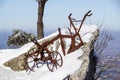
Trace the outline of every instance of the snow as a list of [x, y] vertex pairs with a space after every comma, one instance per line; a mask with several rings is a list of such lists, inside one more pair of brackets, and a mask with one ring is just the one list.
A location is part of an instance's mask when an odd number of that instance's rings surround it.
[[[35, 69], [35, 72], [30, 72], [30, 74], [27, 73], [29, 72], [24, 71], [20, 71], [18, 72], [14, 71], [9, 68], [4, 66], [3, 63], [4, 63], [9, 60], [13, 58], [18, 56], [19, 55], [28, 51], [31, 47], [32, 45], [33, 47], [33, 43], [30, 43], [26, 44], [20, 48], [16, 49], [6, 49], [0, 50], [0, 80], [64, 80], [62, 79], [69, 75], [74, 73], [78, 68], [80, 68], [81, 65], [83, 61], [82, 60], [78, 60], [78, 56], [79, 58], [83, 53], [82, 49], [81, 48], [65, 56], [63, 56], [63, 53], [62, 55], [63, 59], [63, 63], [62, 67], [59, 68], [53, 72], [49, 71], [46, 65], [46, 64], [42, 66], [39, 68]], [[80, 31], [80, 33], [82, 37], [83, 42], [89, 42], [89, 40], [93, 35], [92, 33], [96, 31], [98, 29], [96, 25], [83, 25]], [[43, 39], [40, 40], [42, 40], [52, 37], [56, 35], [58, 35], [58, 31], [48, 36]], [[66, 29], [63, 29], [62, 32], [62, 34], [68, 34]], [[67, 43], [67, 46], [69, 46], [69, 41], [70, 43], [69, 39], [66, 39]], [[59, 51], [61, 54], [62, 52], [60, 48]]]

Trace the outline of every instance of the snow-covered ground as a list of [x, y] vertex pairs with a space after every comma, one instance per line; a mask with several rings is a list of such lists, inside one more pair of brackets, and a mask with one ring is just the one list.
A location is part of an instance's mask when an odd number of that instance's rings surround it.
[[[25, 71], [21, 71], [17, 72], [13, 71], [9, 68], [4, 66], [3, 63], [4, 63], [9, 60], [23, 53], [28, 51], [31, 47], [34, 44], [32, 43], [27, 43], [29, 44], [25, 44], [23, 47], [16, 49], [8, 49], [0, 50], [0, 80], [64, 80], [62, 79], [66, 77], [66, 76], [71, 74], [75, 72], [79, 67], [80, 69], [81, 63], [82, 65], [82, 60], [78, 60], [78, 56], [79, 58], [83, 53], [82, 49], [81, 48], [65, 56], [61, 56], [63, 57], [63, 63], [62, 67], [61, 67], [53, 72], [49, 71], [46, 65], [46, 64], [39, 68], [35, 69], [35, 72], [30, 72], [30, 74], [27, 74], [29, 73]], [[80, 31], [80, 33], [82, 37], [83, 42], [89, 42], [89, 40], [93, 35], [92, 33], [96, 31], [98, 29], [96, 25], [86, 25], [82, 26], [82, 27]], [[50, 37], [54, 36], [58, 34], [58, 32], [56, 32], [44, 38], [44, 39], [48, 39], [46, 38]], [[65, 32], [67, 32], [65, 28], [63, 31], [62, 29], [62, 35], [63, 33], [68, 34]], [[59, 52], [62, 53], [60, 49], [59, 48]]]

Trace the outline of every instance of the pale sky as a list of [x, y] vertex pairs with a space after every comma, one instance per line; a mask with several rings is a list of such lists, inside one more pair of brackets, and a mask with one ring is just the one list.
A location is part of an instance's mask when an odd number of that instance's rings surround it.
[[[82, 19], [83, 15], [89, 10], [91, 10], [93, 14], [91, 17], [86, 20], [87, 22], [85, 23], [90, 23], [94, 24], [98, 23], [100, 24], [104, 17], [104, 24], [112, 30], [120, 30], [120, 13], [119, 9], [120, 7], [119, 5], [120, 1], [118, 0], [48, 0], [45, 7], [44, 21], [45, 29], [46, 33], [48, 30], [48, 32], [53, 30], [57, 30], [58, 27], [62, 28], [67, 27], [69, 26], [69, 22], [67, 16], [68, 18], [69, 13], [73, 13], [72, 17], [76, 18], [77, 19]], [[0, 0], [0, 32], [1, 30], [4, 31], [11, 30], [15, 28], [16, 29], [21, 29], [25, 30], [29, 29], [31, 31], [35, 30], [36, 32], [37, 17], [37, 13], [38, 7], [37, 2], [34, 1], [36, 0]]]

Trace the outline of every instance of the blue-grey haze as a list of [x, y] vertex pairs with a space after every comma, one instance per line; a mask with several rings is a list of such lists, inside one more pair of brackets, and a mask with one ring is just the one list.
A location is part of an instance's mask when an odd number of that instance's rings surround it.
[[[111, 33], [112, 37], [113, 35], [114, 40], [112, 41], [110, 41], [109, 46], [108, 44], [107, 50], [114, 50], [112, 51], [116, 50], [119, 50], [120, 52], [120, 41], [119, 43], [120, 39], [120, 36], [119, 38], [120, 31], [114, 31], [112, 32]], [[2, 32], [1, 30], [0, 35], [0, 49], [4, 49], [9, 48], [7, 45], [8, 36], [12, 34], [12, 30], [10, 33], [10, 31], [6, 32]], [[50, 32], [45, 32], [45, 36], [46, 36], [52, 33], [52, 31]], [[34, 30], [32, 33], [35, 34]]]

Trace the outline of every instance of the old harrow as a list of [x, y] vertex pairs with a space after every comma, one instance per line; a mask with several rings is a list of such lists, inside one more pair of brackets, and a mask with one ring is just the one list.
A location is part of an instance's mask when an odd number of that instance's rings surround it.
[[[77, 20], [73, 18], [71, 18], [71, 14], [72, 16], [71, 12], [69, 16], [68, 17], [68, 18], [70, 22], [70, 27], [68, 29], [69, 34], [68, 35], [66, 34], [62, 34], [60, 28], [58, 28], [59, 34], [55, 37], [50, 40], [46, 41], [41, 44], [39, 44], [39, 42], [35, 39], [36, 38], [32, 39], [32, 41], [37, 47], [38, 48], [33, 48], [28, 51], [27, 58], [27, 67], [30, 71], [34, 71], [34, 70], [35, 67], [39, 68], [41, 65], [46, 64], [47, 64], [48, 69], [51, 71], [53, 71], [58, 68], [62, 66], [63, 64], [63, 60], [61, 54], [57, 51], [52, 51], [47, 48], [48, 45], [49, 47], [49, 45], [54, 43], [56, 40], [60, 39], [60, 42], [63, 54], [65, 57], [65, 55], [74, 51], [81, 47], [83, 44], [83, 42], [80, 35], [80, 30], [87, 16], [91, 16], [91, 14], [92, 16], [91, 11], [88, 11], [84, 16], [82, 20]], [[68, 52], [65, 51], [65, 44], [63, 40], [64, 39], [67, 38], [71, 39], [70, 47], [68, 48]], [[80, 26], [76, 28], [74, 24], [74, 22], [80, 22]], [[73, 28], [73, 30], [70, 29]]]

